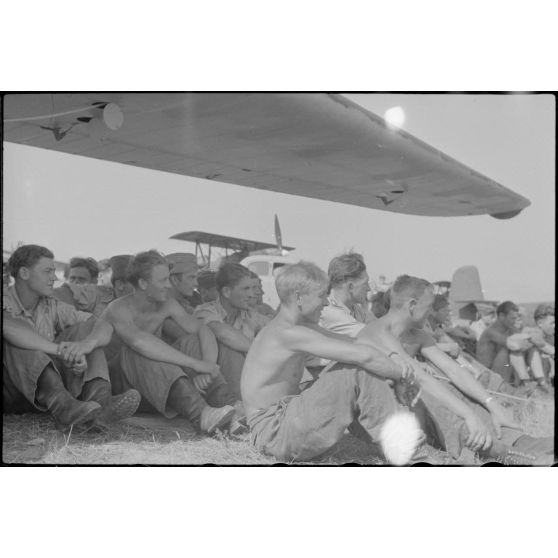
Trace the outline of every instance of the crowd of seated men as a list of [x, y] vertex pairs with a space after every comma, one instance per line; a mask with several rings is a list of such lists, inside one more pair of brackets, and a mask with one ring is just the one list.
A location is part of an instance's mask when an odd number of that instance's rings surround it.
[[[347, 429], [366, 441], [378, 444], [381, 429], [387, 418], [405, 408], [416, 416], [423, 434], [416, 442], [416, 459], [424, 442], [443, 450], [456, 459], [468, 448], [483, 458], [534, 464], [552, 462], [554, 440], [528, 437], [492, 394], [532, 397], [554, 390], [554, 309], [549, 306], [537, 308], [534, 328], [525, 328], [519, 323], [517, 306], [508, 301], [499, 305], [488, 319], [478, 315], [480, 336], [451, 324], [448, 299], [435, 293], [427, 280], [403, 275], [369, 301], [370, 281], [363, 257], [351, 252], [331, 259], [327, 274], [309, 262], [283, 266], [275, 281], [281, 304], [275, 310], [264, 303], [261, 279], [239, 263], [224, 262], [217, 271], [199, 269], [194, 254], [175, 253], [165, 256], [153, 250], [131, 255], [116, 255], [110, 258], [111, 286], [97, 284], [99, 265], [93, 258], [74, 257], [69, 262], [65, 284], [55, 289], [54, 253], [39, 245], [24, 245], [13, 251], [7, 266], [12, 281], [3, 288], [4, 412], [50, 412], [59, 428], [102, 426], [131, 417], [138, 409], [186, 419], [204, 434], [227, 430], [233, 435], [250, 430], [252, 443], [261, 451], [287, 461], [313, 458], [330, 449]], [[477, 354], [469, 354], [457, 340], [461, 336], [475, 336]]]

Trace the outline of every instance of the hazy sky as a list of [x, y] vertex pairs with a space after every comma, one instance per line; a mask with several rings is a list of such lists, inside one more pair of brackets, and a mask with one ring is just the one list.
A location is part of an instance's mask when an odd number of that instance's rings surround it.
[[532, 205], [515, 218], [504, 222], [487, 216], [452, 218], [416, 217], [274, 193], [153, 171], [4, 142], [4, 249], [20, 241], [45, 245], [53, 250], [57, 259], [66, 260], [75, 255], [87, 255], [100, 259], [119, 253], [132, 253], [153, 247], [165, 252], [194, 250], [191, 244], [167, 239], [173, 234], [189, 230], [199, 230], [273, 242], [273, 213], [279, 214], [284, 244], [297, 247], [296, 256], [314, 261], [325, 268], [331, 257], [351, 248], [364, 254], [372, 279], [384, 273], [390, 281], [403, 272], [434, 280], [451, 279], [454, 270], [461, 265], [476, 265], [479, 269], [486, 298], [499, 300], [512, 299], [521, 302], [554, 299], [555, 249], [555, 104], [552, 95], [377, 95], [347, 95], [350, 99], [381, 116], [390, 107], [401, 106], [406, 114], [404, 129], [470, 167], [530, 199]]

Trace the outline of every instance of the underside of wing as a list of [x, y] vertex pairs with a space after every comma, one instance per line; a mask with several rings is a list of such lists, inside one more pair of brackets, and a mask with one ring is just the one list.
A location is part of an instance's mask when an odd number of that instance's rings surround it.
[[174, 93], [156, 94], [130, 93], [80, 93], [76, 94], [12, 94], [4, 97], [4, 139], [8, 141], [157, 170], [289, 194], [407, 214], [438, 216], [456, 216], [488, 214], [498, 218], [511, 218], [530, 204], [527, 199], [469, 168], [402, 130], [392, 129], [379, 117], [339, 95], [327, 94]]

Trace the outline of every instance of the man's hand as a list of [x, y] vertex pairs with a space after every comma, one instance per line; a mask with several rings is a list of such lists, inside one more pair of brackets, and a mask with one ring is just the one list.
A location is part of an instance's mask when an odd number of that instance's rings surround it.
[[94, 342], [90, 341], [81, 341], [77, 342], [63, 342], [59, 344], [58, 354], [65, 363], [70, 366], [75, 365], [81, 366], [82, 365], [86, 355], [90, 353], [94, 348]]
[[394, 391], [397, 398], [401, 405], [413, 408], [416, 404], [420, 396], [421, 392], [420, 385], [416, 382], [404, 382], [400, 381], [394, 383]]
[[452, 343], [448, 343], [445, 352], [447, 352], [451, 357], [456, 358], [461, 353], [461, 349], [459, 345], [455, 342], [450, 342]]
[[529, 334], [518, 333], [509, 336], [506, 341], [506, 345], [509, 350], [514, 351], [519, 351], [523, 352], [528, 350], [533, 346], [529, 339]]
[[209, 374], [199, 374], [193, 377], [193, 381], [194, 385], [199, 392], [203, 394], [211, 384], [214, 378]]
[[487, 404], [487, 408], [491, 414], [491, 418], [497, 434], [497, 438], [500, 439], [502, 435], [501, 427], [507, 427], [522, 431], [521, 427], [496, 401], [491, 401]]
[[220, 373], [220, 368], [218, 364], [212, 362], [200, 360], [199, 359], [193, 368], [199, 374], [205, 374], [209, 375], [213, 379], [217, 377]]
[[479, 418], [473, 413], [471, 413], [465, 420], [469, 435], [465, 443], [471, 450], [476, 452], [482, 449], [487, 450], [492, 444], [492, 439], [488, 430]]

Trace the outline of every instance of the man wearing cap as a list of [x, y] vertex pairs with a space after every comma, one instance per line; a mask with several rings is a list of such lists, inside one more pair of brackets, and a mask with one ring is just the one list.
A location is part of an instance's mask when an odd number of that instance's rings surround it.
[[[168, 292], [168, 297], [176, 300], [189, 315], [193, 315], [194, 309], [191, 304], [190, 301], [197, 286], [197, 272], [198, 268], [196, 255], [189, 253], [173, 253], [166, 256], [169, 267], [169, 281], [171, 286]], [[168, 319], [164, 322], [163, 333], [163, 337], [169, 344], [173, 344], [179, 339], [188, 335], [174, 320]]]

